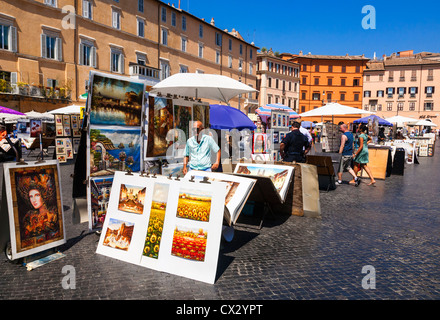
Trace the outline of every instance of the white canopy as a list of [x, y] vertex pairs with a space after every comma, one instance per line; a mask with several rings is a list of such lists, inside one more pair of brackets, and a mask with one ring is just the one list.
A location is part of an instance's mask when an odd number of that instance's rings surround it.
[[360, 109], [347, 106], [339, 104], [340, 103], [329, 103], [321, 107], [299, 114], [301, 118], [305, 117], [322, 116], [349, 115], [354, 114], [372, 114], [371, 112]]
[[419, 121], [418, 119], [411, 118], [398, 115], [388, 118], [386, 118], [384, 119], [394, 124], [397, 124], [397, 126], [401, 127], [406, 123], [415, 123]]
[[409, 125], [420, 126], [431, 126], [433, 127], [438, 126], [436, 124], [430, 121], [426, 120], [419, 120], [419, 121], [413, 124], [414, 123], [408, 123]]
[[150, 93], [166, 95], [168, 94], [199, 98], [203, 98], [221, 101], [227, 103], [233, 98], [240, 94], [256, 92], [257, 90], [245, 84], [231, 78], [221, 75], [190, 73], [178, 73], [167, 78], [152, 87]]
[[6, 123], [14, 123], [20, 120], [23, 121], [27, 121], [26, 115], [22, 115], [6, 113], [0, 113], [0, 124], [2, 120], [3, 121]]
[[40, 120], [48, 122], [52, 122], [54, 121], [54, 117], [52, 114], [45, 112], [46, 113], [42, 113], [34, 111], [30, 111], [25, 113], [27, 119], [34, 120]]
[[49, 111], [50, 114], [79, 114], [80, 112], [81, 106], [79, 105], [71, 105], [69, 106], [68, 106], [53, 110]]

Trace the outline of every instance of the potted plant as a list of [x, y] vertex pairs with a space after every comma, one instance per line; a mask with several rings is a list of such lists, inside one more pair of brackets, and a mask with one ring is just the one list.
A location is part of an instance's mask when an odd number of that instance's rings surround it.
[[11, 92], [12, 87], [11, 86], [9, 82], [3, 79], [0, 79], [0, 92], [4, 92], [8, 93]]
[[28, 91], [28, 83], [24, 82], [19, 82], [21, 81], [17, 82], [17, 85], [19, 89], [19, 94], [22, 95], [27, 95]]

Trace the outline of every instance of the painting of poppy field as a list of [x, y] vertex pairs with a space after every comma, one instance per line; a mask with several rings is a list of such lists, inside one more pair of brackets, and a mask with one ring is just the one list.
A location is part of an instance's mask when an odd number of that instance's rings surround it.
[[200, 190], [196, 190], [182, 189], [179, 194], [179, 197], [177, 209], [177, 217], [182, 218], [193, 220], [200, 221], [208, 222], [209, 220], [211, 209], [211, 202], [212, 196], [209, 194]]
[[187, 228], [179, 227], [176, 226], [173, 237], [172, 249], [171, 254], [178, 257], [189, 260], [198, 261], [204, 261], [206, 251], [207, 237], [208, 235], [206, 230], [200, 229], [196, 230]]

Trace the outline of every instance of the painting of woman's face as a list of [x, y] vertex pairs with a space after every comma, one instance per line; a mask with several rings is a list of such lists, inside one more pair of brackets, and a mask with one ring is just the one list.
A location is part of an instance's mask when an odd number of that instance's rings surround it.
[[41, 195], [39, 191], [35, 189], [33, 189], [29, 191], [29, 198], [31, 203], [34, 208], [35, 209], [39, 209], [42, 205], [43, 203]]

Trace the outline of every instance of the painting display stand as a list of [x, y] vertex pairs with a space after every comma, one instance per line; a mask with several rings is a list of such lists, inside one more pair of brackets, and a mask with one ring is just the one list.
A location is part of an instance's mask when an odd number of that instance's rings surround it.
[[250, 175], [238, 174], [236, 173], [233, 175], [251, 178], [257, 180], [254, 187], [247, 200], [263, 204], [263, 212], [257, 227], [250, 224], [240, 223], [235, 223], [235, 226], [248, 228], [253, 229], [261, 230], [263, 223], [265, 219], [269, 213], [272, 218], [276, 218], [271, 208], [272, 206], [281, 202], [280, 197], [271, 180], [269, 177], [265, 177]]
[[114, 178], [107, 211], [96, 253], [140, 266], [212, 284], [215, 282], [222, 230], [222, 226], [226, 193], [226, 183], [218, 181], [192, 181], [156, 175], [116, 172]]

